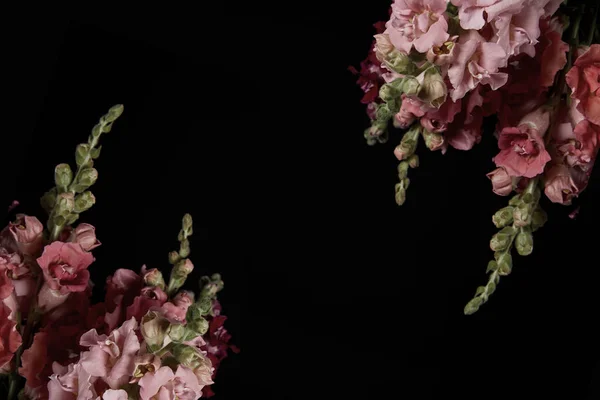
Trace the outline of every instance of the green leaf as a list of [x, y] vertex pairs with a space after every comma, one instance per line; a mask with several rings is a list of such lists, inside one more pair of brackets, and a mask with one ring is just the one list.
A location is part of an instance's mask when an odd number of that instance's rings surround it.
[[476, 292], [475, 297], [479, 296], [481, 293], [485, 292], [485, 286], [479, 286], [476, 290]]

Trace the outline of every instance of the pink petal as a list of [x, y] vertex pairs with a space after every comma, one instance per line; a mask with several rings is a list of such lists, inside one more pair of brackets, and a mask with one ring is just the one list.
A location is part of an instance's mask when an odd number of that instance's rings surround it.
[[425, 53], [434, 46], [440, 46], [449, 38], [449, 34], [447, 33], [448, 27], [447, 21], [441, 16], [434, 24], [432, 24], [427, 32], [415, 40], [413, 41], [413, 45], [417, 51], [421, 53]]
[[142, 377], [138, 383], [140, 387], [140, 400], [148, 400], [158, 393], [159, 389], [174, 378], [174, 374], [171, 368], [165, 366], [160, 368], [154, 373], [147, 373]]
[[459, 18], [461, 27], [465, 29], [470, 29], [479, 30], [484, 26], [485, 22], [483, 15], [483, 8], [479, 7], [473, 7], [467, 8], [462, 6], [459, 10]]

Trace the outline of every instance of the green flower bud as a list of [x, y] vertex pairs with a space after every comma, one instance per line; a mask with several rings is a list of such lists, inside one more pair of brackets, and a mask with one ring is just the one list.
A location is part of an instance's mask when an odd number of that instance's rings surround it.
[[494, 225], [498, 228], [502, 228], [512, 223], [513, 221], [513, 215], [514, 207], [508, 206], [503, 208], [496, 212], [492, 218]]
[[526, 256], [532, 253], [533, 247], [533, 236], [530, 230], [522, 229], [518, 234], [515, 240], [515, 245], [518, 253], [522, 256]]
[[55, 171], [55, 183], [57, 187], [62, 191], [66, 191], [68, 186], [71, 184], [73, 178], [73, 174], [69, 164], [64, 163], [56, 166]]
[[505, 276], [510, 274], [512, 270], [512, 257], [509, 251], [504, 252], [499, 252], [495, 255], [498, 267], [498, 275]]
[[493, 236], [490, 242], [490, 248], [494, 251], [502, 251], [506, 249], [510, 244], [513, 234], [514, 236], [514, 231], [512, 227], [505, 227]]
[[74, 212], [79, 213], [83, 212], [87, 210], [92, 207], [95, 203], [95, 196], [89, 191], [85, 191], [82, 193], [78, 194], [75, 198]]
[[493, 272], [497, 270], [498, 269], [498, 265], [496, 261], [494, 260], [492, 260], [488, 262], [488, 265], [486, 270], [486, 274], [490, 272]]
[[193, 224], [192, 216], [188, 213], [186, 213], [183, 218], [182, 222], [182, 226], [184, 231], [188, 232], [188, 236], [190, 235], [189, 232], [192, 228]]
[[534, 231], [544, 226], [548, 219], [548, 216], [546, 212], [538, 206], [534, 212], [532, 216], [532, 231]]
[[94, 168], [85, 168], [83, 169], [82, 169], [78, 178], [77, 184], [81, 186], [89, 187], [95, 183], [98, 177], [98, 173], [96, 169]]
[[397, 205], [401, 206], [405, 203], [406, 199], [406, 189], [405, 189], [403, 184], [398, 182], [395, 186], [395, 200], [397, 204]]
[[404, 93], [408, 96], [416, 96], [419, 92], [421, 89], [420, 85], [418, 81], [415, 77], [411, 76], [407, 76], [403, 78], [402, 91]]
[[508, 204], [511, 206], [518, 206], [521, 202], [521, 195], [519, 194], [517, 194], [510, 199]]
[[186, 258], [189, 256], [190, 252], [190, 248], [189, 241], [188, 239], [183, 239], [185, 240], [181, 241], [179, 253], [179, 256], [182, 258]]
[[386, 55], [385, 64], [391, 69], [396, 72], [400, 74], [409, 74], [413, 73], [415, 68], [414, 64], [408, 55], [395, 49]]
[[124, 110], [124, 106], [122, 104], [118, 104], [111, 107], [105, 117], [106, 122], [113, 122], [122, 115], [122, 114]]
[[173, 342], [180, 343], [185, 340], [186, 336], [186, 328], [184, 325], [178, 324], [171, 324], [168, 329], [167, 333], [169, 337]]
[[196, 332], [200, 335], [204, 335], [208, 330], [209, 328], [209, 324], [208, 322], [205, 318], [201, 317], [187, 323], [188, 328]]
[[58, 195], [57, 202], [56, 214], [58, 215], [67, 216], [74, 210], [75, 202], [73, 193], [69, 192], [65, 192]]
[[420, 74], [416, 79], [420, 84], [417, 96], [424, 102], [435, 108], [439, 108], [446, 100], [448, 92], [446, 85], [436, 66], [432, 66]]
[[528, 225], [531, 223], [532, 211], [532, 207], [531, 203], [522, 202], [518, 206], [514, 208], [513, 213], [514, 225], [518, 227], [523, 227]]
[[376, 117], [377, 120], [381, 122], [390, 120], [391, 119], [394, 113], [390, 110], [387, 104], [381, 104], [377, 106], [377, 109], [375, 113]]
[[379, 91], [379, 97], [385, 102], [387, 102], [396, 99], [400, 94], [397, 89], [396, 89], [392, 86], [387, 84], [383, 84], [385, 85], [382, 85]]
[[425, 129], [423, 129], [422, 133], [426, 146], [429, 150], [434, 151], [441, 149], [444, 143], [444, 136], [440, 133], [435, 132], [431, 132]]
[[175, 264], [182, 259], [181, 258], [178, 252], [176, 251], [171, 251], [169, 254], [169, 263], [171, 264]]
[[464, 310], [464, 314], [466, 315], [470, 315], [476, 312], [479, 308], [483, 302], [483, 301], [480, 297], [476, 297], [470, 301], [469, 302], [465, 307]]
[[76, 162], [77, 166], [82, 166], [89, 161], [89, 155], [90, 145], [88, 144], [79, 144], [76, 149], [76, 155], [75, 153]]
[[102, 128], [100, 124], [96, 124], [93, 128], [91, 133], [92, 137], [96, 139], [100, 136], [102, 132]]
[[211, 298], [206, 296], [204, 297], [200, 297], [198, 301], [195, 303], [197, 306], [200, 315], [206, 315], [210, 314], [212, 310], [213, 302]]
[[401, 180], [407, 177], [408, 174], [409, 164], [407, 161], [401, 161], [398, 166], [398, 175]]
[[417, 168], [419, 165], [419, 159], [418, 155], [414, 154], [407, 159], [408, 163], [411, 168]]
[[181, 365], [182, 365], [193, 370], [199, 369], [207, 366], [211, 366], [210, 360], [204, 355], [193, 347], [181, 344], [173, 347], [172, 352], [173, 355]]
[[158, 269], [154, 268], [147, 271], [143, 278], [146, 285], [149, 286], [158, 287], [162, 290], [166, 289], [165, 288], [165, 282], [164, 278], [162, 274]]

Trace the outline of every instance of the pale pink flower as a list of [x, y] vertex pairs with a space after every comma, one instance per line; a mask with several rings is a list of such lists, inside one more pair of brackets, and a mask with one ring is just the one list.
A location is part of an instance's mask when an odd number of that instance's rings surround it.
[[150, 372], [154, 372], [158, 370], [161, 366], [161, 362], [159, 357], [151, 353], [141, 353], [146, 350], [146, 346], [142, 346], [139, 354], [135, 356], [134, 363], [134, 371], [130, 383], [135, 383], [139, 381], [146, 373]]
[[84, 251], [91, 251], [102, 244], [97, 240], [95, 233], [95, 227], [89, 224], [85, 223], [81, 223], [72, 231], [68, 242], [77, 243], [81, 246]]
[[579, 193], [579, 189], [576, 184], [571, 175], [571, 170], [566, 165], [560, 164], [556, 164], [547, 170], [544, 177], [544, 191], [546, 195], [552, 202], [566, 205], [570, 205], [573, 197], [576, 197]]
[[175, 373], [168, 367], [162, 367], [155, 372], [146, 374], [139, 382], [140, 390], [140, 400], [146, 400], [156, 399], [165, 400], [193, 400], [201, 398], [203, 385], [199, 383], [197, 378], [193, 371], [186, 367], [179, 365]]
[[90, 349], [81, 354], [80, 363], [82, 366], [91, 376], [101, 378], [111, 389], [116, 389], [128, 382], [135, 368], [135, 357], [140, 348], [140, 344], [137, 336], [135, 330], [138, 326], [137, 321], [133, 318], [124, 323], [121, 327], [111, 333], [108, 337], [105, 335], [98, 335], [95, 329], [90, 330], [82, 335], [80, 341], [80, 345]]
[[510, 194], [513, 190], [513, 181], [512, 179], [504, 168], [500, 167], [489, 173], [486, 176], [491, 180], [494, 193], [501, 196], [506, 196]]
[[398, 128], [404, 129], [408, 128], [417, 118], [422, 116], [426, 113], [424, 104], [420, 100], [408, 97], [404, 94], [402, 94], [402, 102], [400, 110], [395, 116], [396, 124]]
[[441, 46], [448, 38], [448, 24], [445, 18], [446, 4], [446, 0], [395, 0], [392, 6], [392, 13], [391, 18], [386, 24], [386, 30], [384, 33], [389, 35], [389, 39], [398, 50], [408, 54], [413, 47], [420, 53], [425, 53], [433, 46]]
[[97, 378], [92, 377], [82, 366], [81, 363], [71, 364], [64, 366], [54, 361], [52, 366], [53, 372], [47, 386], [50, 400], [95, 400], [97, 397], [93, 384]]
[[112, 389], [107, 389], [102, 395], [102, 397], [99, 397], [95, 400], [128, 400], [129, 398], [128, 394], [125, 390], [121, 389], [116, 390]]
[[498, 89], [506, 83], [508, 78], [507, 74], [497, 70], [505, 65], [506, 54], [501, 46], [495, 43], [486, 42], [480, 34], [475, 31], [468, 31], [459, 41], [456, 45], [453, 63], [448, 70], [448, 77], [453, 87], [450, 93], [453, 100], [456, 101], [464, 97], [466, 93], [474, 89], [480, 84], [487, 84], [494, 90]]
[[44, 227], [42, 223], [35, 217], [22, 214], [18, 214], [15, 222], [9, 224], [9, 229], [20, 252], [26, 255], [37, 256], [41, 250], [43, 245], [43, 231]]

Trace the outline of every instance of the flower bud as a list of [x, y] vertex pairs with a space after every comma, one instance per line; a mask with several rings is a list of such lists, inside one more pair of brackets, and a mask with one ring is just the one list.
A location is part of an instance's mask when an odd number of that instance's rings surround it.
[[41, 288], [38, 294], [38, 306], [41, 311], [45, 313], [59, 306], [65, 302], [69, 296], [70, 293], [62, 294], [61, 295], [60, 290], [55, 290], [50, 288], [47, 283], [44, 283]]
[[394, 49], [386, 55], [385, 64], [391, 69], [396, 72], [400, 74], [408, 74], [413, 73], [415, 67], [412, 61], [409, 56], [401, 52], [396, 49]]
[[180, 343], [185, 340], [187, 332], [186, 333], [186, 328], [184, 325], [178, 324], [171, 324], [168, 329], [167, 333], [170, 339], [174, 342]]
[[186, 213], [183, 218], [182, 223], [183, 230], [187, 232], [189, 237], [189, 232], [192, 228], [193, 224], [192, 216], [188, 213]]
[[403, 205], [406, 200], [406, 189], [401, 181], [401, 182], [396, 184], [395, 187], [395, 198], [396, 204], [400, 206]]
[[441, 149], [444, 143], [444, 136], [440, 133], [434, 132], [428, 131], [430, 130], [423, 129], [422, 133], [426, 146], [429, 150], [434, 151]]
[[387, 55], [395, 49], [389, 38], [389, 35], [385, 34], [378, 34], [373, 36], [376, 40], [375, 49], [375, 54], [378, 61], [383, 62], [387, 60]]
[[205, 297], [200, 297], [200, 299], [195, 303], [199, 313], [199, 315], [206, 315], [210, 314], [212, 310], [213, 302], [211, 298], [209, 297], [203, 296]]
[[67, 187], [71, 184], [73, 178], [73, 174], [69, 164], [64, 163], [56, 166], [55, 171], [55, 185], [63, 191], [66, 191]]
[[56, 188], [53, 188], [47, 192], [42, 196], [40, 200], [40, 204], [45, 211], [49, 214], [51, 214], [50, 213], [54, 207], [56, 202]]
[[[80, 174], [77, 181], [77, 185], [83, 188], [85, 187], [85, 188], [89, 187], [95, 183], [98, 177], [98, 173], [96, 169], [94, 168], [84, 168], [80, 173]], [[81, 190], [82, 191], [86, 189]]]
[[496, 253], [496, 260], [498, 267], [498, 274], [502, 276], [510, 275], [512, 268], [512, 258], [511, 253], [509, 251]]
[[172, 264], [176, 264], [182, 258], [178, 255], [180, 254], [176, 251], [171, 251], [169, 254], [169, 263]]
[[171, 342], [168, 332], [170, 325], [169, 321], [161, 316], [160, 314], [154, 311], [150, 311], [143, 317], [142, 317], [140, 329], [142, 335], [150, 351], [154, 353], [158, 351]]
[[74, 212], [79, 213], [83, 212], [87, 210], [92, 207], [95, 203], [95, 196], [89, 191], [85, 191], [75, 196]]
[[532, 208], [531, 204], [523, 203], [518, 204], [518, 206], [514, 208], [513, 214], [514, 224], [517, 227], [523, 227], [529, 225], [531, 222], [532, 212]]
[[57, 215], [66, 216], [71, 213], [74, 209], [75, 204], [74, 197], [73, 193], [69, 192], [65, 192], [58, 195], [57, 209], [56, 210]]
[[165, 282], [162, 274], [158, 269], [154, 268], [149, 270], [144, 274], [144, 280], [145, 284], [149, 286], [158, 287], [162, 290], [166, 289], [165, 288]]
[[[501, 196], [506, 196], [510, 194], [513, 190], [513, 185], [512, 179], [507, 172], [502, 166], [485, 175], [490, 179], [492, 183], [493, 188], [493, 192]], [[508, 203], [511, 205], [516, 205], [514, 204]]]
[[538, 206], [534, 212], [532, 216], [532, 230], [534, 231], [544, 226], [548, 219], [548, 216], [546, 212]]
[[388, 105], [384, 103], [385, 104], [379, 104], [375, 113], [376, 117], [377, 120], [383, 122], [383, 121], [387, 121], [392, 117], [394, 113], [390, 110]]
[[[69, 238], [69, 242], [78, 243], [84, 251], [90, 251], [96, 248], [102, 244], [97, 240], [95, 232], [95, 227], [89, 224], [81, 223], [72, 231]], [[74, 217], [78, 217], [78, 214], [70, 214]], [[71, 218], [68, 218], [66, 222], [70, 222]]]
[[195, 348], [184, 344], [180, 344], [172, 348], [172, 353], [176, 360], [182, 365], [193, 370], [196, 374], [196, 370], [203, 367], [207, 367], [211, 368], [212, 364], [210, 360], [202, 353]]
[[170, 295], [176, 293], [179, 288], [184, 284], [187, 277], [192, 271], [194, 267], [192, 262], [188, 259], [184, 259], [177, 262], [172, 269], [167, 290], [167, 293]]
[[106, 122], [113, 122], [118, 118], [120, 117], [124, 110], [124, 106], [122, 104], [118, 104], [111, 107], [105, 117]]
[[184, 239], [180, 244], [179, 256], [182, 258], [186, 258], [189, 256], [190, 252], [190, 248], [189, 241], [188, 239]]
[[199, 335], [203, 335], [207, 332], [209, 328], [209, 324], [207, 320], [205, 318], [201, 317], [200, 318], [194, 319], [195, 320], [187, 322], [187, 327], [193, 331], [198, 333]]
[[383, 85], [382, 85], [379, 91], [379, 97], [385, 102], [387, 102], [396, 98], [400, 96], [399, 95], [398, 91], [391, 86], [392, 85], [385, 84]]
[[75, 156], [77, 166], [83, 166], [83, 164], [88, 162], [89, 160], [89, 155], [90, 145], [88, 144], [80, 144], [76, 147], [76, 151]]
[[407, 177], [408, 174], [409, 164], [407, 161], [401, 161], [398, 166], [398, 175], [400, 180], [401, 180]]
[[419, 92], [421, 88], [419, 83], [417, 79], [415, 77], [411, 76], [407, 76], [403, 78], [402, 85], [402, 92], [404, 93], [408, 96], [416, 96]]
[[506, 249], [509, 245], [514, 234], [514, 228], [510, 227], [505, 227], [493, 236], [490, 242], [490, 248], [494, 251], [502, 251]]
[[407, 159], [408, 163], [411, 168], [417, 168], [419, 165], [419, 159], [418, 155], [414, 154]]
[[508, 206], [503, 208], [498, 211], [493, 215], [492, 220], [494, 224], [497, 228], [502, 228], [512, 223], [513, 221], [513, 213], [514, 207]]
[[465, 306], [464, 310], [464, 314], [466, 315], [470, 315], [476, 312], [479, 308], [483, 302], [482, 298], [480, 297], [475, 297]]
[[521, 229], [517, 236], [515, 240], [515, 245], [518, 253], [522, 256], [526, 256], [532, 253], [533, 247], [533, 236], [530, 230]]
[[416, 150], [421, 129], [420, 125], [413, 125], [413, 127], [405, 133], [401, 141], [400, 145], [398, 145], [394, 151], [395, 156], [401, 161], [408, 158], [413, 155]]
[[432, 66], [421, 73], [416, 79], [419, 83], [419, 87], [417, 97], [430, 106], [438, 109], [446, 100], [448, 92], [446, 85], [441, 75], [438, 71], [436, 67]]

